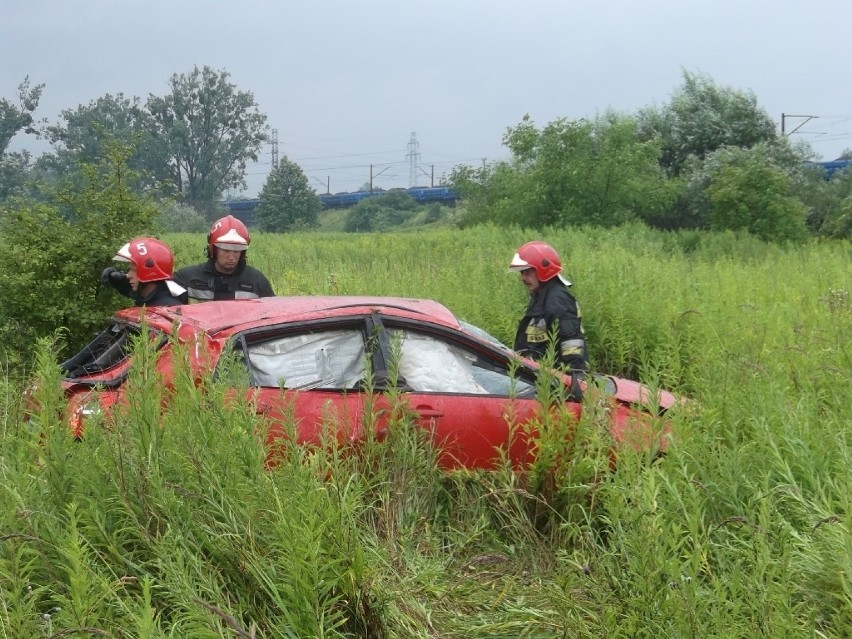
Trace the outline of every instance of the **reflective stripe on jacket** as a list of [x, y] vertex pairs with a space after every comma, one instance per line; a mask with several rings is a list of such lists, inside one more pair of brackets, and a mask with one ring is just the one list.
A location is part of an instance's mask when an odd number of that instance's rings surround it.
[[216, 271], [214, 260], [210, 259], [206, 262], [182, 268], [174, 274], [174, 279], [187, 289], [190, 303], [203, 301], [245, 299], [275, 296], [274, 292], [267, 278], [258, 270], [242, 262], [232, 274], [226, 274]]

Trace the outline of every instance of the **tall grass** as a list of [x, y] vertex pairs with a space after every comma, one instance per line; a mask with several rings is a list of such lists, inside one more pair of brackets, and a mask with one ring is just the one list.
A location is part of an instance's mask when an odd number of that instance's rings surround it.
[[[673, 442], [663, 460], [625, 449], [612, 468], [607, 453], [610, 444], [591, 398], [572, 444], [562, 449], [559, 435], [545, 443], [551, 464], [524, 474], [511, 471], [440, 473], [428, 443], [392, 391], [390, 438], [347, 451], [330, 444], [325, 451], [290, 449], [277, 467], [267, 470], [258, 432], [263, 428], [250, 403], [225, 401], [227, 390], [218, 379], [193, 380], [179, 369], [174, 389], [164, 389], [153, 373], [152, 355], [139, 345], [138, 369], [131, 374], [128, 407], [114, 423], [92, 424], [83, 440], [73, 442], [64, 423], [51, 344], [41, 344], [33, 361], [40, 409], [28, 423], [22, 422], [20, 389], [12, 379], [3, 384], [0, 432], [0, 627], [4, 636], [233, 637], [845, 637], [852, 635], [852, 361], [851, 248], [848, 242], [777, 247], [732, 234], [663, 234], [634, 227], [547, 232], [541, 236], [559, 249], [582, 306], [594, 368], [681, 391], [692, 400], [672, 415]], [[380, 294], [436, 298], [465, 318], [510, 342], [527, 294], [505, 265], [517, 246], [535, 236], [520, 230], [484, 228], [467, 231], [372, 235], [303, 234], [254, 236], [249, 261], [265, 271], [280, 294]], [[182, 264], [195, 260], [204, 238], [182, 235], [169, 238]], [[546, 426], [558, 434], [564, 419]]]

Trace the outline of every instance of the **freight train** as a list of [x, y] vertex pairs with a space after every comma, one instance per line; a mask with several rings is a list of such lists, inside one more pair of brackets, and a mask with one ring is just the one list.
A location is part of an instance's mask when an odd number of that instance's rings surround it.
[[[402, 192], [407, 194], [419, 203], [431, 203], [435, 202], [448, 205], [453, 204], [458, 200], [458, 194], [453, 189], [443, 187], [413, 187], [406, 189], [394, 189], [389, 191], [381, 190], [346, 192], [333, 194], [327, 193], [319, 195], [324, 208], [343, 208], [353, 206], [364, 199], [394, 192]], [[256, 198], [249, 199], [224, 201], [223, 205], [228, 208], [231, 213], [239, 217], [254, 210], [260, 200]]]
[[825, 170], [826, 178], [832, 178], [835, 172], [846, 171], [850, 169], [850, 160], [846, 159], [836, 159], [838, 160], [808, 163]]

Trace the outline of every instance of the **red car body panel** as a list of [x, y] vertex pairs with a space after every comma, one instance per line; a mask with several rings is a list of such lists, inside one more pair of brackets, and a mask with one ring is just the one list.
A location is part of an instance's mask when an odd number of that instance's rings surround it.
[[[209, 302], [183, 306], [123, 309], [114, 315], [115, 326], [131, 326], [137, 330], [145, 323], [153, 340], [163, 340], [155, 367], [165, 386], [170, 387], [174, 373], [171, 358], [174, 339], [187, 350], [190, 367], [197, 379], [214, 369], [224, 351], [232, 349], [234, 341], [263, 343], [269, 335], [309, 333], [339, 320], [356, 326], [371, 317], [382, 323], [414, 330], [463, 347], [470, 357], [487, 359], [496, 370], [513, 360], [527, 377], [534, 376], [538, 365], [470, 331], [443, 305], [429, 300], [380, 297], [280, 297], [221, 302]], [[443, 468], [493, 468], [506, 455], [516, 467], [523, 467], [534, 458], [537, 424], [541, 423], [542, 405], [533, 395], [522, 397], [486, 392], [426, 392], [408, 387], [395, 394], [412, 421], [431, 433]], [[387, 394], [352, 388], [283, 388], [269, 384], [251, 386], [246, 392], [256, 411], [269, 424], [265, 439], [272, 456], [277, 446], [289, 445], [294, 436], [299, 445], [321, 445], [331, 437], [341, 444], [355, 443], [365, 438], [365, 424], [373, 425], [375, 438], [385, 437], [392, 410]], [[614, 389], [608, 397], [612, 438], [638, 446], [665, 449], [668, 428], [654, 414], [663, 412], [677, 401], [673, 394], [663, 391], [655, 394], [639, 383], [617, 378], [608, 378]], [[70, 423], [76, 437], [82, 434], [86, 415], [94, 409], [110, 413], [123, 399], [123, 381], [131, 366], [126, 353], [113, 364], [100, 370], [74, 369], [75, 359], [66, 362], [71, 374], [62, 382], [67, 396]], [[575, 420], [581, 417], [582, 403], [569, 401], [566, 406]], [[567, 389], [571, 379], [562, 375]]]

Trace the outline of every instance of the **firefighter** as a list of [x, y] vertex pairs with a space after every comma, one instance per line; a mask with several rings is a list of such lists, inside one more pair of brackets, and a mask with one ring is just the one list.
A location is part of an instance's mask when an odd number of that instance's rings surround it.
[[190, 303], [215, 300], [245, 299], [275, 296], [272, 286], [263, 273], [247, 264], [247, 253], [251, 238], [245, 225], [231, 214], [214, 222], [207, 237], [206, 255], [207, 261], [179, 269], [175, 274], [175, 280], [187, 290]]
[[172, 280], [174, 260], [172, 252], [166, 244], [156, 238], [148, 237], [137, 237], [121, 247], [112, 260], [130, 264], [127, 273], [113, 267], [108, 267], [102, 272], [100, 280], [103, 285], [112, 287], [120, 293], [132, 299], [136, 306], [171, 306], [186, 303], [186, 290]]
[[514, 350], [531, 359], [540, 360], [544, 357], [551, 343], [554, 348], [555, 364], [576, 378], [581, 378], [587, 369], [587, 348], [582, 326], [580, 308], [570, 289], [571, 283], [561, 275], [562, 267], [559, 255], [549, 244], [539, 241], [531, 241], [520, 247], [510, 263], [510, 271], [520, 272], [520, 277], [530, 294], [530, 300], [524, 315], [519, 324], [514, 343]]

